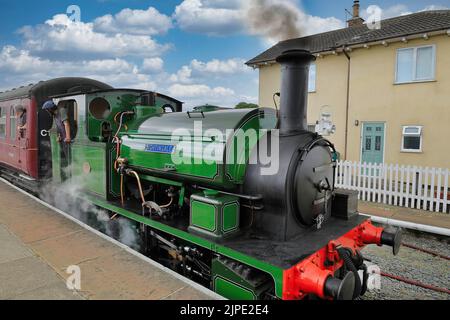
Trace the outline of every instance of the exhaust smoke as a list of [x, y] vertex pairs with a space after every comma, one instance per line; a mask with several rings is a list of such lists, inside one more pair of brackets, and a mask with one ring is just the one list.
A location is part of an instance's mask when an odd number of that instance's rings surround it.
[[288, 0], [248, 0], [244, 6], [246, 13], [246, 23], [250, 33], [256, 35], [262, 36], [270, 41], [275, 42], [300, 37], [305, 34], [302, 22], [304, 15], [292, 1]]
[[[104, 210], [100, 209], [86, 200], [83, 200], [83, 178], [72, 178], [62, 183], [50, 182], [42, 189], [46, 191], [41, 191], [40, 198], [44, 201], [67, 213], [97, 230], [136, 250], [140, 251], [141, 245], [138, 234], [138, 227], [129, 220], [125, 218], [118, 216], [112, 221], [110, 215]], [[66, 167], [65, 172], [71, 172]]]

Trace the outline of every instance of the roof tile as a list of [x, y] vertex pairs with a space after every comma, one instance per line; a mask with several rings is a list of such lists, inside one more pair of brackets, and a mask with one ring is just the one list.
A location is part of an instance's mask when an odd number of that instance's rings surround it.
[[437, 10], [433, 11], [426, 11], [392, 18], [381, 21], [381, 29], [373, 30], [369, 29], [366, 25], [346, 28], [290, 40], [282, 41], [249, 61], [245, 64], [250, 65], [267, 62], [274, 61], [283, 51], [293, 49], [305, 49], [315, 53], [330, 51], [345, 45], [353, 45], [407, 36], [417, 34], [442, 30], [450, 29], [450, 10]]

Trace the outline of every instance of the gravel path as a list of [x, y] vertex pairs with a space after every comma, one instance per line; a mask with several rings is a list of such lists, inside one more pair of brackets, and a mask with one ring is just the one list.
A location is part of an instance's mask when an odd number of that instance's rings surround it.
[[[399, 255], [393, 256], [391, 247], [379, 247], [371, 245], [367, 247], [362, 251], [363, 255], [381, 268], [381, 271], [442, 288], [450, 289], [450, 261], [402, 246]], [[414, 286], [384, 277], [381, 277], [381, 290], [369, 292], [361, 299], [365, 300], [450, 300], [450, 295], [429, 290]], [[403, 236], [403, 242], [434, 251], [446, 256], [450, 256], [450, 239], [438, 238], [428, 235], [404, 231]]]

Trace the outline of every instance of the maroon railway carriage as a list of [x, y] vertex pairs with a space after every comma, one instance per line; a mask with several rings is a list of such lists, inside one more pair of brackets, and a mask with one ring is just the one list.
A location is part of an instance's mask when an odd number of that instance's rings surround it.
[[[69, 77], [67, 78], [59, 78], [32, 84], [1, 93], [0, 94], [0, 165], [20, 174], [24, 180], [32, 181], [46, 178], [51, 172], [51, 164], [50, 143], [48, 135], [41, 134], [42, 130], [47, 130], [51, 128], [52, 124], [52, 119], [49, 114], [41, 109], [43, 103], [51, 97], [58, 95], [74, 93], [84, 93], [92, 91], [112, 89], [112, 87], [101, 82], [85, 78], [77, 78]], [[17, 121], [14, 108], [19, 105], [26, 109], [27, 121], [27, 129], [21, 132], [17, 129]]]

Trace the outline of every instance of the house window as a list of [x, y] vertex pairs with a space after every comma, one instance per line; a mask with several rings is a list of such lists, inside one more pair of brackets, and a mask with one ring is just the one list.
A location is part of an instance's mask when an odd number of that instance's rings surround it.
[[5, 138], [6, 134], [6, 109], [4, 108], [0, 108], [0, 138]]
[[12, 141], [16, 140], [16, 120], [14, 107], [11, 107], [10, 110], [10, 117], [9, 115], [10, 121], [10, 141]]
[[403, 128], [402, 143], [402, 151], [405, 152], [422, 152], [422, 139], [423, 127], [421, 126], [404, 126]]
[[311, 64], [310, 66], [309, 73], [308, 90], [308, 92], [315, 92], [316, 90], [316, 64]]
[[416, 47], [412, 48], [398, 49], [397, 54], [396, 79], [396, 83], [405, 83], [427, 81], [431, 81], [435, 79], [435, 45], [430, 46]]

